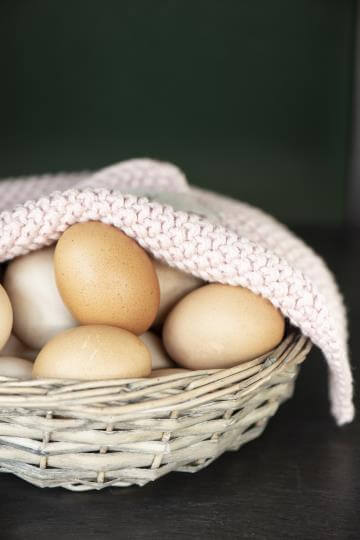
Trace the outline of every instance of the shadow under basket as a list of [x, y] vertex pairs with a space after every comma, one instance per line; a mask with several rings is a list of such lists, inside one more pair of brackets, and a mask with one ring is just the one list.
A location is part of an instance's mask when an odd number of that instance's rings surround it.
[[61, 487], [79, 491], [116, 486], [143, 485], [172, 471], [195, 472], [205, 467], [227, 450], [235, 450], [262, 433], [269, 419], [277, 410], [280, 404], [292, 395], [299, 364], [304, 360], [311, 347], [310, 340], [293, 330], [276, 349], [261, 357], [228, 369], [185, 372], [159, 378], [95, 381], [43, 380], [22, 380], [0, 377], [0, 471], [14, 474], [39, 487]]

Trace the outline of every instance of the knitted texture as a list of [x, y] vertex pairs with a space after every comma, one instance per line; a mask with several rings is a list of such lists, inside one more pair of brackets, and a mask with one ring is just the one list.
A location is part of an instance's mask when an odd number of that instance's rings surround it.
[[339, 425], [349, 422], [355, 417], [352, 396], [352, 378], [347, 349], [347, 323], [343, 302], [334, 278], [321, 258], [285, 227], [261, 211], [243, 203], [188, 185], [185, 176], [175, 166], [146, 159], [137, 159], [121, 163], [95, 173], [63, 174], [3, 180], [0, 184], [0, 262], [4, 261], [54, 243], [65, 230], [74, 223], [96, 220], [118, 227], [156, 257], [172, 266], [208, 281], [246, 287], [270, 300], [289, 320], [322, 349], [328, 363], [331, 411]]

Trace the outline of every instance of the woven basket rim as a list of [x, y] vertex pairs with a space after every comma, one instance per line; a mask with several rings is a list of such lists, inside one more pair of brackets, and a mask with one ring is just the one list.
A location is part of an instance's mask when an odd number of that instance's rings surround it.
[[[215, 399], [223, 392], [242, 381], [247, 382], [247, 392], [256, 390], [274, 373], [279, 373], [292, 362], [298, 363], [304, 359], [311, 346], [310, 340], [298, 331], [293, 329], [276, 348], [254, 359], [229, 368], [220, 369], [196, 370], [153, 378], [111, 379], [94, 381], [65, 379], [29, 379], [25, 380], [7, 377], [0, 377], [0, 407], [15, 407], [47, 409], [54, 407], [63, 407], [67, 404], [92, 406], [93, 414], [127, 413], [143, 410], [147, 408], [170, 407], [179, 403], [186, 403], [190, 399], [204, 399], [207, 395]], [[161, 393], [177, 388], [183, 386], [182, 395], [161, 397]], [[142, 399], [147, 396], [160, 396], [146, 401]], [[123, 405], [111, 405], [113, 401], [125, 403]]]
[[195, 472], [205, 467], [225, 451], [234, 450], [261, 435], [268, 421], [275, 413], [280, 404], [292, 395], [299, 364], [304, 360], [311, 347], [311, 341], [296, 331], [287, 336], [277, 348], [259, 358], [232, 368], [176, 374], [155, 379], [143, 379], [110, 381], [80, 381], [24, 380], [5, 378], [0, 379], [0, 472], [12, 473], [39, 487], [61, 487], [75, 491], [81, 491], [115, 486], [144, 485], [172, 471]]

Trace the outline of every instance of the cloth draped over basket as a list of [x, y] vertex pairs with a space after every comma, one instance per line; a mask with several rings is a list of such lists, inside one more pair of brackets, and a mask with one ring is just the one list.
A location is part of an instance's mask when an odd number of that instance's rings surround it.
[[352, 378], [347, 346], [347, 320], [343, 301], [334, 278], [322, 259], [309, 247], [284, 226], [262, 211], [247, 204], [189, 185], [183, 173], [172, 164], [145, 159], [134, 159], [117, 164], [94, 173], [89, 172], [36, 176], [7, 179], [0, 182], [0, 263], [54, 243], [65, 230], [74, 223], [96, 220], [118, 227], [156, 257], [172, 266], [208, 281], [246, 287], [270, 300], [307, 337], [322, 350], [328, 364], [331, 411], [339, 425], [352, 421], [354, 414]]

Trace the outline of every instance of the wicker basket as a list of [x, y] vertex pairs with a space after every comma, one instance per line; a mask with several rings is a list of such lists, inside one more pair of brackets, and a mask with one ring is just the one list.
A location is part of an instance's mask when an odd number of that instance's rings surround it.
[[31, 380], [23, 381], [0, 377], [0, 471], [12, 473], [39, 487], [62, 487], [77, 491], [116, 486], [143, 485], [173, 471], [194, 472], [206, 466], [227, 450], [236, 450], [245, 443], [259, 436], [280, 404], [292, 395], [299, 364], [304, 360], [311, 347], [310, 341], [293, 330], [272, 353], [229, 369], [195, 371], [158, 378], [85, 382], [62, 380]]

